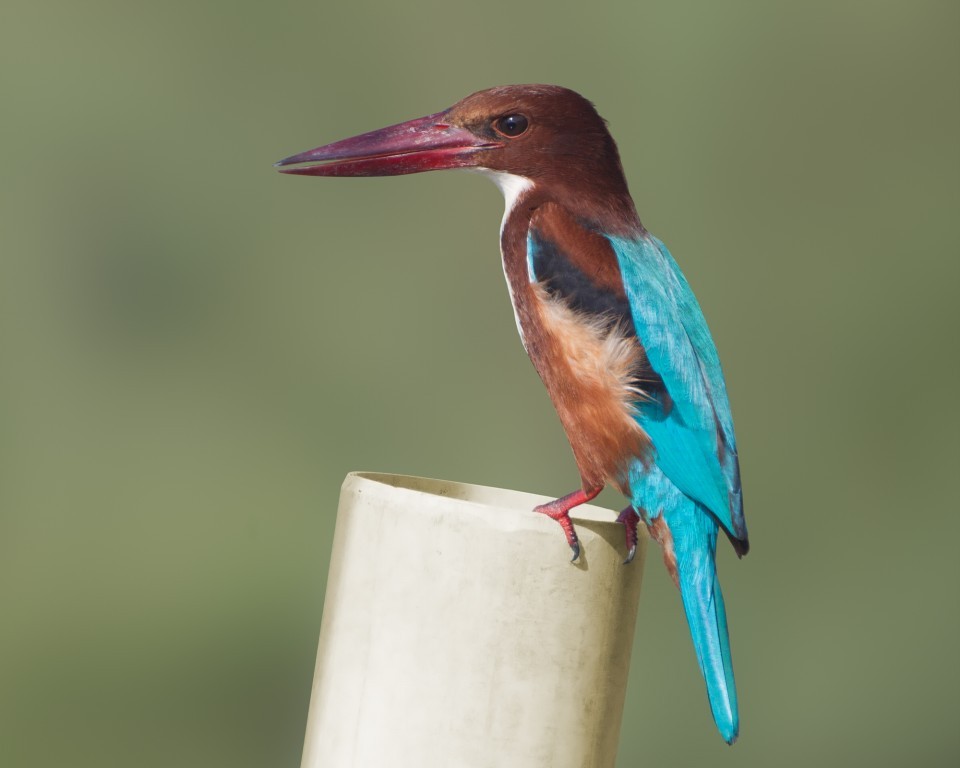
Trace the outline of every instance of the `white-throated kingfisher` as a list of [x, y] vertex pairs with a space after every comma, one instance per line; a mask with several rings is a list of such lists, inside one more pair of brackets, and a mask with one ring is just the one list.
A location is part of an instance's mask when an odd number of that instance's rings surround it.
[[521, 339], [555, 406], [570, 443], [581, 477], [580, 489], [536, 509], [560, 522], [576, 561], [580, 547], [568, 511], [594, 498], [607, 483], [621, 491], [630, 502], [617, 519], [625, 525], [629, 563], [636, 551], [638, 518], [660, 545], [666, 566], [679, 589], [714, 718], [723, 738], [730, 744], [738, 737], [738, 709], [724, 604], [715, 564], [717, 533], [722, 529], [740, 557], [750, 548], [743, 513], [738, 456], [730, 406], [717, 352], [697, 299], [665, 245], [643, 227], [628, 191], [617, 147], [593, 105], [574, 91], [554, 86], [518, 84], [474, 93], [445, 111], [336, 142], [284, 159], [277, 164], [284, 173], [317, 176], [383, 176], [462, 167], [483, 172], [498, 184], [507, 202], [500, 237], [503, 265]]

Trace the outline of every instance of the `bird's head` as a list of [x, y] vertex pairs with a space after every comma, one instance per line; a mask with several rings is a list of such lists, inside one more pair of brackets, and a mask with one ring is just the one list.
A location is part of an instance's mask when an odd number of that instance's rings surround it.
[[603, 119], [587, 99], [568, 89], [547, 85], [514, 85], [488, 89], [470, 95], [445, 111], [356, 136], [288, 157], [276, 164], [281, 172], [300, 175], [325, 176], [387, 176], [453, 168], [473, 169], [490, 174], [509, 198], [522, 192], [527, 200], [575, 201], [580, 209], [616, 210], [628, 219], [635, 218], [617, 149]]

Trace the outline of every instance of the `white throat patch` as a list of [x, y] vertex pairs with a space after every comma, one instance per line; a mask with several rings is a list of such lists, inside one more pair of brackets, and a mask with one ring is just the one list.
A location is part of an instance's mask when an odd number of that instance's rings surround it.
[[504, 196], [505, 204], [505, 210], [501, 225], [501, 234], [506, 221], [522, 193], [533, 187], [533, 183], [529, 178], [500, 171], [496, 171], [483, 168], [476, 169], [492, 180], [499, 188]]
[[[500, 229], [501, 238], [506, 223], [518, 200], [525, 191], [530, 189], [535, 185], [529, 178], [500, 171], [496, 171], [484, 168], [477, 168], [476, 170], [491, 179], [500, 189], [505, 199], [505, 209]], [[509, 278], [506, 274], [506, 267], [504, 263], [504, 273], [506, 278], [507, 286], [514, 312], [517, 329], [525, 349], [526, 347], [526, 340], [516, 307], [516, 302]]]

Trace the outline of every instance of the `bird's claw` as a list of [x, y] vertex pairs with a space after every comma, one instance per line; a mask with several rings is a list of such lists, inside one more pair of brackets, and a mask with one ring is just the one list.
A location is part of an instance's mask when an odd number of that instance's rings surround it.
[[638, 543], [638, 529], [639, 516], [632, 506], [628, 506], [618, 515], [617, 522], [624, 524], [627, 549], [627, 556], [623, 563], [625, 565], [629, 564], [633, 561], [636, 554]]
[[534, 508], [535, 512], [544, 514], [558, 522], [563, 530], [568, 544], [572, 552], [572, 557], [570, 562], [576, 562], [580, 556], [581, 550], [579, 540], [570, 518], [568, 510], [564, 509], [559, 503], [561, 500], [540, 505]]

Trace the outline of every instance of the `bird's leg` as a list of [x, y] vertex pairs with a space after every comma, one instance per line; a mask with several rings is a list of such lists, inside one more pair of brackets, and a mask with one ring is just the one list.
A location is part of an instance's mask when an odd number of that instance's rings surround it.
[[621, 511], [617, 519], [618, 522], [624, 525], [626, 542], [628, 552], [624, 564], [628, 564], [632, 562], [636, 554], [638, 542], [638, 529], [639, 515], [631, 504]]
[[567, 542], [573, 553], [571, 562], [577, 561], [580, 553], [580, 547], [577, 535], [569, 516], [569, 512], [572, 508], [590, 501], [598, 495], [602, 487], [586, 491], [581, 489], [566, 495], [555, 500], [535, 507], [534, 511], [542, 513], [555, 520], [560, 524], [565, 534]]

